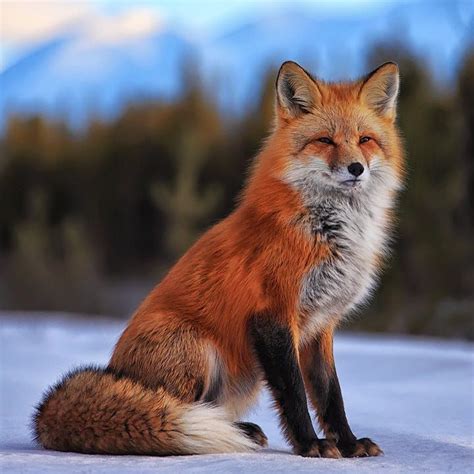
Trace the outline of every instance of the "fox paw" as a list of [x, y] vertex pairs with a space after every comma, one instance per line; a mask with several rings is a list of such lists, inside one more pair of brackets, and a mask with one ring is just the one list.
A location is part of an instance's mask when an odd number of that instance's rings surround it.
[[323, 439], [319, 439], [314, 442], [307, 448], [302, 449], [298, 450], [298, 454], [305, 457], [314, 457], [331, 458], [335, 459], [343, 457], [334, 441]]
[[369, 457], [382, 455], [383, 453], [382, 449], [375, 443], [371, 439], [367, 438], [361, 438], [350, 444], [338, 445], [341, 452], [344, 457]]
[[238, 422], [234, 424], [242, 431], [243, 431], [246, 436], [254, 441], [262, 447], [267, 447], [268, 443], [268, 438], [260, 427], [256, 424], [249, 422]]

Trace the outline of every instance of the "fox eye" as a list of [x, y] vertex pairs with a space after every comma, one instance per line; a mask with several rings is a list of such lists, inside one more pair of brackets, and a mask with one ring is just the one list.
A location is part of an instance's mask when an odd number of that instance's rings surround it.
[[329, 138], [327, 137], [321, 137], [316, 140], [318, 141], [325, 144], [332, 145], [335, 143]]
[[371, 140], [371, 137], [367, 136], [364, 136], [360, 138], [359, 143], [362, 144], [367, 142]]

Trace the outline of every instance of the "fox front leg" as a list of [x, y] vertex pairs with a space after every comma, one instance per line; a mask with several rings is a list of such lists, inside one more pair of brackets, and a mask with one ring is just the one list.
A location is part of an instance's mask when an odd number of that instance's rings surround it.
[[266, 380], [278, 407], [282, 427], [285, 435], [297, 454], [309, 457], [317, 457], [338, 458], [342, 456], [333, 441], [318, 439], [313, 427], [307, 406], [307, 401], [304, 384], [297, 358], [290, 327], [284, 324], [275, 322], [275, 318], [270, 314], [259, 314], [252, 317], [250, 330], [256, 355], [264, 373]]
[[346, 417], [342, 395], [334, 362], [333, 351], [333, 330], [328, 330], [318, 335], [316, 339], [302, 351], [301, 361], [304, 378], [311, 401], [317, 412], [320, 425], [328, 439], [333, 439], [344, 457], [378, 456], [384, 452], [369, 438], [357, 439], [350, 427]]

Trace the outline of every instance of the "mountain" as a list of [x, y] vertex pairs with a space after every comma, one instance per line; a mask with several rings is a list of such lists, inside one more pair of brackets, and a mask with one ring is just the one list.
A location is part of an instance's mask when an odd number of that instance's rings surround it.
[[200, 67], [196, 72], [223, 109], [239, 112], [259, 97], [262, 77], [270, 67], [276, 68], [282, 61], [289, 59], [298, 60], [321, 77], [335, 79], [358, 76], [365, 70], [368, 53], [373, 45], [382, 43], [406, 46], [428, 64], [439, 81], [447, 83], [452, 79], [465, 49], [474, 42], [474, 8], [472, 3], [461, 0], [448, 2], [408, 2], [376, 9], [363, 8], [331, 15], [327, 11], [319, 13], [316, 9], [287, 8], [250, 15], [246, 21], [236, 20], [233, 27], [223, 34], [209, 34], [191, 35], [181, 29], [161, 26], [146, 35], [122, 42], [104, 42], [90, 36], [86, 28], [79, 28], [39, 46], [0, 75], [2, 113], [0, 119], [0, 126], [9, 112], [31, 113], [41, 112], [51, 115], [66, 115], [75, 127], [84, 124], [91, 112], [109, 118], [118, 113], [127, 101], [137, 98], [157, 97], [171, 99], [182, 91], [184, 64], [191, 60]]
[[187, 58], [195, 55], [194, 47], [182, 37], [170, 30], [157, 32], [144, 38], [117, 44], [99, 43], [92, 41], [76, 32], [50, 41], [30, 53], [0, 75], [1, 99], [3, 120], [6, 113], [13, 112], [32, 113], [40, 111], [50, 115], [64, 115], [71, 117], [72, 125], [81, 125], [93, 112], [108, 118], [119, 110], [123, 103], [140, 95], [161, 97], [167, 99], [171, 99], [181, 92], [183, 84], [182, 64]]

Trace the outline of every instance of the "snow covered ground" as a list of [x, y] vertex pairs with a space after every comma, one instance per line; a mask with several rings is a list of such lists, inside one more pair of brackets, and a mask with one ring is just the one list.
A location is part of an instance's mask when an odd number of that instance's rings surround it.
[[105, 363], [124, 324], [103, 319], [75, 319], [37, 314], [18, 317], [5, 314], [0, 316], [1, 340], [0, 471], [29, 473], [72, 472], [116, 473], [149, 472], [169, 473], [194, 472], [200, 473], [327, 472], [474, 472], [474, 365], [473, 346], [468, 343], [342, 334], [336, 340], [336, 358], [349, 419], [356, 435], [372, 437], [385, 450], [385, 456], [377, 458], [333, 460], [301, 458], [292, 454], [279, 432], [275, 413], [270, 409], [268, 396], [264, 393], [258, 407], [247, 419], [261, 425], [269, 439], [270, 448], [253, 454], [216, 455], [176, 457], [97, 456], [62, 453], [42, 450], [32, 443], [28, 425], [34, 404], [40, 399], [42, 391], [68, 369], [81, 363]]

